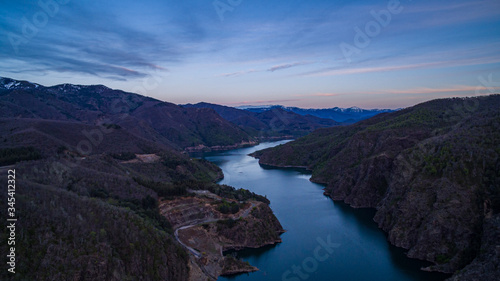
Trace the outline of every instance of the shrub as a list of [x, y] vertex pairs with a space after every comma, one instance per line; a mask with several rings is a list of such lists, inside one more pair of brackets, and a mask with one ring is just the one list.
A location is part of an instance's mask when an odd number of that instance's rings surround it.
[[19, 147], [17, 148], [10, 148], [0, 149], [0, 165], [11, 165], [21, 161], [33, 160], [37, 160], [42, 158], [40, 152], [33, 147]]
[[130, 152], [124, 152], [120, 153], [112, 153], [109, 155], [116, 159], [124, 161], [131, 160], [136, 158], [136, 155], [134, 153]]
[[223, 200], [221, 204], [217, 207], [218, 211], [224, 214], [233, 214], [237, 213], [240, 209], [240, 207], [238, 203], [234, 202], [228, 202], [224, 200]]

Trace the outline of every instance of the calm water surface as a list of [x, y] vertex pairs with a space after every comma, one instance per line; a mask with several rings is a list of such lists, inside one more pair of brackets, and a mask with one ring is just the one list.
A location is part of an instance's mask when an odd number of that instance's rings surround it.
[[323, 195], [322, 186], [309, 181], [310, 176], [303, 172], [294, 170], [266, 169], [261, 167], [257, 160], [246, 155], [257, 150], [278, 145], [287, 141], [264, 143], [254, 147], [216, 153], [207, 153], [202, 157], [222, 167], [226, 178], [219, 183], [247, 189], [259, 194], [266, 195], [271, 201], [271, 208], [287, 232], [281, 235], [283, 242], [275, 246], [271, 246], [260, 249], [251, 249], [238, 252], [240, 258], [259, 268], [258, 272], [230, 277], [220, 277], [219, 280], [243, 281], [248, 280], [287, 280], [291, 281], [308, 280], [371, 280], [444, 280], [446, 276], [423, 272], [418, 269], [429, 264], [406, 258], [403, 251], [392, 246], [387, 241], [384, 232], [379, 229], [373, 220], [374, 210], [354, 209], [342, 203], [335, 202]]

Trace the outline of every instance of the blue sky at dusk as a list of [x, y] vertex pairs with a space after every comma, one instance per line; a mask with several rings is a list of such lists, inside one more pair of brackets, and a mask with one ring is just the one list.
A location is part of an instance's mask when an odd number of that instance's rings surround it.
[[202, 101], [227, 105], [266, 104], [322, 108], [331, 107], [396, 108], [410, 106], [433, 98], [500, 93], [500, 0], [468, 1], [432, 1], [404, 0], [398, 1], [232, 0], [142, 1], [8, 0], [2, 2], [0, 13], [0, 76], [36, 82], [47, 86], [62, 83], [85, 84], [103, 84], [110, 87], [135, 92], [174, 103], [194, 103]]

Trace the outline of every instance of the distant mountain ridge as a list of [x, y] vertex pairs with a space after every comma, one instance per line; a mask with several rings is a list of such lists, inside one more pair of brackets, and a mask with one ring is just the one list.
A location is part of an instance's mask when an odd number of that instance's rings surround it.
[[317, 129], [330, 127], [339, 125], [341, 124], [331, 119], [321, 118], [310, 115], [303, 115], [292, 112], [279, 107], [275, 107], [257, 112], [248, 111], [226, 106], [201, 102], [203, 103], [181, 105], [185, 108], [209, 108], [214, 110], [221, 116], [228, 121], [236, 125], [251, 136], [261, 139], [272, 138], [293, 138], [303, 136]]
[[82, 85], [64, 84], [47, 87], [39, 84], [0, 77], [0, 117], [9, 117], [75, 121], [93, 125], [105, 123], [115, 124], [123, 127], [137, 136], [178, 149], [195, 150], [225, 149], [254, 144], [261, 140], [270, 139], [297, 138], [306, 135], [318, 129], [341, 125], [333, 117], [338, 118], [346, 124], [380, 113], [380, 110], [343, 109], [321, 110], [303, 109], [291, 107], [274, 106], [270, 108], [256, 108], [245, 110], [219, 105], [206, 103], [190, 104], [182, 106], [119, 90], [114, 90], [102, 85]]
[[80, 85], [64, 84], [48, 87], [24, 81], [19, 81], [7, 78], [0, 78], [0, 117], [9, 118], [13, 117], [38, 119], [75, 121], [93, 125], [105, 123], [115, 124], [124, 128], [139, 137], [179, 149], [185, 149], [191, 147], [221, 147], [253, 142], [252, 138], [238, 127], [219, 116], [214, 110], [205, 108], [183, 108], [171, 103], [161, 101], [148, 97], [113, 89], [100, 85], [84, 86]]
[[337, 107], [330, 108], [324, 109], [307, 109], [296, 107], [287, 107], [280, 105], [270, 105], [268, 106], [240, 106], [235, 108], [258, 113], [268, 110], [276, 108], [280, 108], [287, 111], [296, 113], [302, 115], [310, 115], [321, 118], [330, 119], [343, 123], [354, 123], [374, 116], [378, 114], [396, 111], [391, 109], [362, 109], [358, 107], [343, 108]]

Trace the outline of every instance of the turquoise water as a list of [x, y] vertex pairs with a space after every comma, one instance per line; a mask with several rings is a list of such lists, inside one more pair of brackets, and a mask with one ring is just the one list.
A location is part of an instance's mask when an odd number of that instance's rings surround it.
[[246, 155], [255, 151], [283, 143], [283, 142], [264, 143], [259, 146], [217, 153], [204, 154], [204, 158], [219, 165], [224, 172], [226, 178], [219, 183], [247, 189], [259, 194], [265, 195], [272, 201], [270, 206], [286, 231], [282, 236], [283, 243], [265, 248], [244, 250], [237, 253], [240, 258], [259, 268], [259, 272], [228, 277], [221, 277], [217, 280], [241, 281], [246, 280], [279, 280], [288, 281], [311, 280], [385, 280], [444, 280], [446, 276], [440, 274], [423, 272], [418, 269], [429, 264], [407, 258], [402, 250], [392, 246], [387, 241], [384, 232], [379, 229], [373, 220], [374, 210], [354, 209], [342, 203], [335, 202], [323, 195], [322, 186], [309, 181], [310, 176], [299, 170], [270, 169], [261, 167], [257, 160]]

